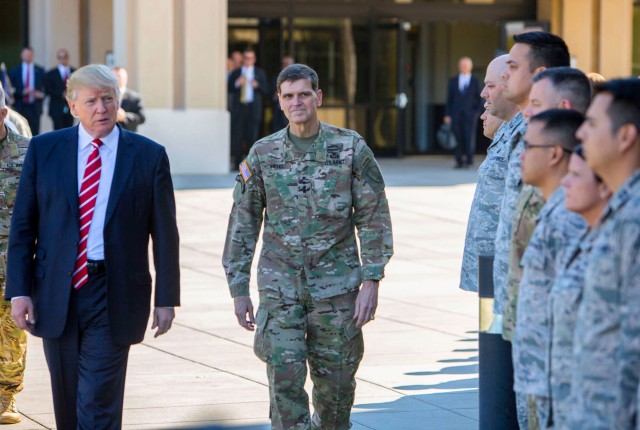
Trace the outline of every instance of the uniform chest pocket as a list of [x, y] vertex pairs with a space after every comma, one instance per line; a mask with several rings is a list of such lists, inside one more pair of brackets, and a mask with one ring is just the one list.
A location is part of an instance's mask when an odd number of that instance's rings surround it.
[[497, 155], [488, 155], [486, 160], [481, 166], [478, 172], [478, 176], [483, 176], [495, 180], [504, 181], [506, 176], [508, 165], [508, 161], [505, 157]]

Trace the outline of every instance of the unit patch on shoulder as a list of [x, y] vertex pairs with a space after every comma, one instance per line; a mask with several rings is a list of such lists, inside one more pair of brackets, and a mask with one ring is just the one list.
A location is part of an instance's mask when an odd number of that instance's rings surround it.
[[249, 180], [252, 176], [252, 173], [248, 165], [248, 163], [246, 160], [241, 163], [239, 168], [241, 176], [245, 183], [249, 181]]

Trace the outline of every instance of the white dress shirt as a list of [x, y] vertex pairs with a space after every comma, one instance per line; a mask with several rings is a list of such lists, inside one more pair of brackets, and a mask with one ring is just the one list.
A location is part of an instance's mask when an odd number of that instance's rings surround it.
[[[115, 168], [119, 136], [119, 128], [115, 126], [110, 134], [100, 139], [104, 144], [99, 148], [101, 161], [101, 172], [95, 207], [88, 235], [87, 246], [87, 258], [90, 260], [104, 260], [104, 239], [103, 235], [105, 218], [108, 201]], [[78, 193], [79, 193], [83, 178], [85, 169], [89, 156], [93, 149], [91, 143], [93, 139], [80, 123], [78, 138]]]
[[[23, 88], [25, 89], [29, 88], [34, 89], [35, 73], [34, 64], [32, 63], [28, 64], [22, 61], [22, 76]], [[33, 95], [29, 95], [29, 103], [33, 103], [34, 99]], [[27, 77], [27, 70], [29, 74], [29, 86], [26, 85]]]
[[469, 86], [471, 74], [459, 74], [459, 88], [460, 92], [462, 92]]
[[65, 78], [68, 78], [70, 75], [70, 67], [61, 65], [60, 63], [57, 67], [62, 80], [65, 81]]
[[251, 103], [254, 99], [254, 90], [252, 82], [253, 82], [255, 76], [254, 70], [254, 66], [248, 67], [242, 66], [241, 71], [241, 75], [245, 76], [245, 99], [246, 103]]

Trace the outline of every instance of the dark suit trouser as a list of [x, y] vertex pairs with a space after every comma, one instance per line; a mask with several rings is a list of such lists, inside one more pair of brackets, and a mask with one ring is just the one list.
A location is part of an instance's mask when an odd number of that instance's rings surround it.
[[[475, 136], [474, 136], [476, 124], [476, 118], [469, 118], [463, 117], [453, 123], [452, 130], [456, 138], [457, 144], [455, 151], [455, 159], [457, 165], [472, 165], [473, 163]], [[465, 156], [465, 160], [463, 162], [463, 155]]]
[[87, 429], [120, 429], [122, 424], [122, 414], [125, 380], [129, 346], [118, 345], [113, 342], [108, 322], [106, 274], [90, 275], [88, 282], [78, 290], [74, 290], [71, 295], [68, 318], [63, 333], [60, 338], [43, 340], [45, 354], [50, 372], [57, 428], [62, 430]]
[[14, 106], [17, 112], [23, 116], [24, 116], [28, 123], [31, 130], [33, 136], [38, 135], [40, 130], [40, 119], [41, 111], [36, 103], [29, 104], [21, 103], [21, 104]]
[[250, 103], [243, 103], [237, 102], [232, 117], [232, 128], [231, 132], [232, 140], [232, 149], [235, 165], [238, 166], [247, 154], [243, 149], [243, 142], [247, 144], [249, 149], [258, 139], [259, 129], [262, 113], [262, 107], [258, 101]]
[[53, 115], [49, 114], [52, 119], [54, 130], [57, 130], [73, 126], [73, 116], [70, 114], [66, 114], [62, 112], [58, 113], [54, 113]]

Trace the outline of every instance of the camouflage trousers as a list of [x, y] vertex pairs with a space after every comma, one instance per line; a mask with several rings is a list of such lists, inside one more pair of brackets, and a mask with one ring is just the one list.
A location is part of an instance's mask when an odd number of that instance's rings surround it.
[[[260, 291], [260, 303], [256, 317], [256, 330], [254, 350], [259, 358], [267, 363], [271, 409], [271, 423], [273, 429], [309, 429], [338, 430], [351, 428], [350, 414], [355, 394], [355, 375], [364, 352], [362, 332], [355, 325], [353, 321], [357, 291], [315, 302], [304, 291], [298, 299], [287, 298], [269, 291]], [[315, 414], [310, 418], [308, 395], [304, 389], [307, 371], [307, 361], [310, 369], [310, 376], [313, 383], [312, 400]]]
[[[13, 396], [22, 390], [23, 386], [24, 373], [26, 364], [27, 336], [25, 331], [18, 328], [11, 317], [11, 305], [9, 301], [0, 300], [0, 395], [5, 396]], [[0, 288], [0, 292], [4, 297], [4, 288]]]
[[530, 395], [519, 392], [515, 392], [516, 402], [516, 409], [518, 422], [520, 430], [541, 430], [538, 418], [538, 412], [536, 406], [535, 396]]

